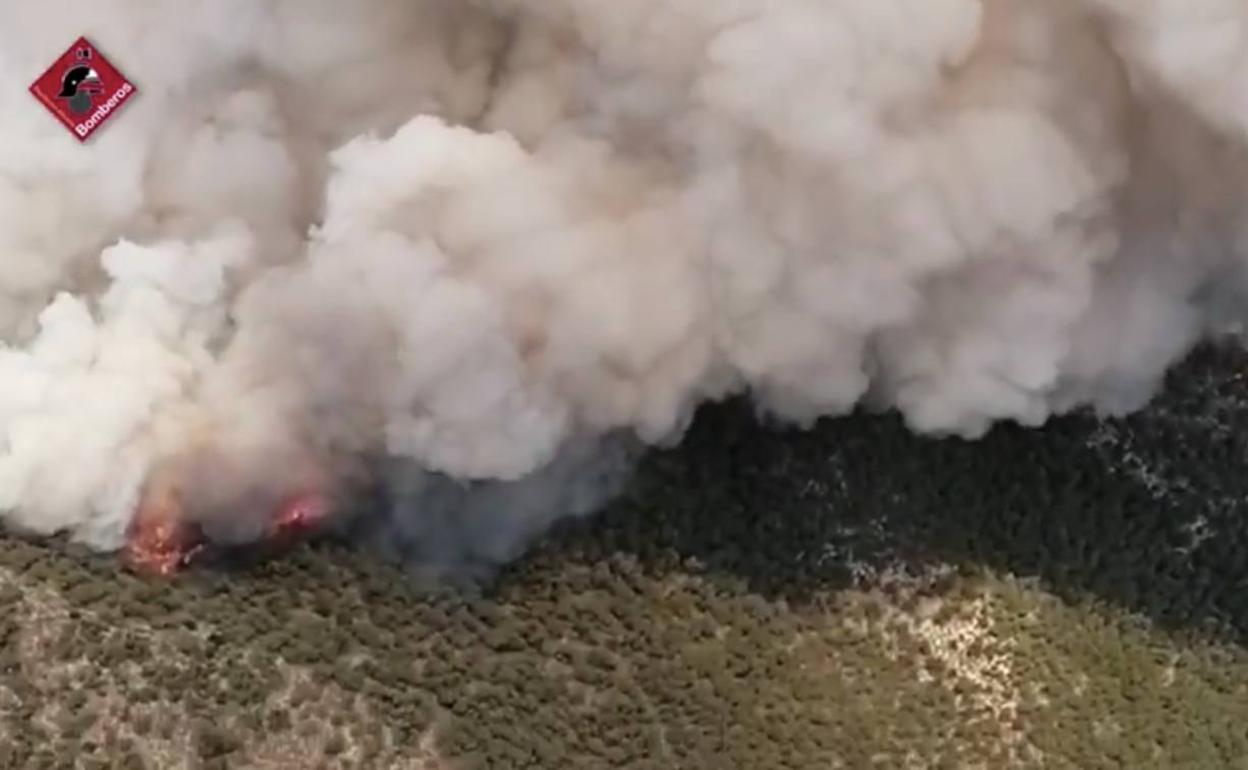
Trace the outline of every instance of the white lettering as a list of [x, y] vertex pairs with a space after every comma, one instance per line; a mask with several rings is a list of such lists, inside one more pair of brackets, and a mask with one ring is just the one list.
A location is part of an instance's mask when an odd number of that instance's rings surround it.
[[75, 132], [80, 136], [84, 136], [97, 126], [105, 117], [133, 91], [131, 84], [126, 83], [111, 96], [91, 114], [87, 120], [75, 126]]

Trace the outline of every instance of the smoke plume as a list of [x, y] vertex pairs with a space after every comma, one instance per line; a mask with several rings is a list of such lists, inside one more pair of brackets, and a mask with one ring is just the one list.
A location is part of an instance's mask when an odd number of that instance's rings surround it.
[[[11, 526], [115, 548], [153, 485], [177, 484], [193, 517], [227, 541], [259, 537], [274, 501], [307, 484], [339, 489], [366, 477], [384, 486], [389, 544], [428, 559], [504, 559], [557, 515], [589, 511], [620, 481], [636, 446], [677, 442], [699, 403], [747, 391], [766, 414], [803, 424], [865, 404], [900, 410], [914, 430], [977, 437], [999, 420], [1038, 426], [1055, 413], [1088, 405], [1111, 413], [1142, 407], [1167, 369], [1202, 337], [1238, 323], [1246, 306], [1244, 209], [1248, 192], [1248, 8], [1239, 0], [376, 0], [49, 0], [0, 8], [0, 370], [0, 515]], [[87, 35], [139, 87], [139, 95], [82, 147], [24, 90], [77, 35]]]

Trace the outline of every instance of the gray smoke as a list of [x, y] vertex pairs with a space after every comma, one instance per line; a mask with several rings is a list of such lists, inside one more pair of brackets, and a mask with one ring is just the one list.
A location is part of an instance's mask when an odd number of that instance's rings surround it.
[[1166, 369], [1202, 337], [1243, 320], [1246, 247], [1242, 211], [1248, 201], [1248, 7], [1239, 0], [545, 0], [53, 0], [0, 6], [0, 74], [9, 85], [31, 83], [71, 40], [85, 33], [138, 85], [140, 94], [82, 147], [21, 88], [0, 89], [0, 509], [11, 525], [117, 547], [146, 485], [171, 477], [189, 490], [201, 516], [241, 538], [260, 532], [270, 499], [311, 479], [330, 486], [363, 472], [386, 481], [395, 546], [430, 558], [504, 559], [559, 514], [591, 511], [619, 483], [626, 461], [601, 450], [604, 435], [650, 445], [678, 440], [697, 404], [747, 389], [766, 413], [802, 424], [867, 400], [900, 410], [917, 431], [978, 436], [1000, 419], [1033, 425], [1080, 405], [1117, 413], [1144, 405]]

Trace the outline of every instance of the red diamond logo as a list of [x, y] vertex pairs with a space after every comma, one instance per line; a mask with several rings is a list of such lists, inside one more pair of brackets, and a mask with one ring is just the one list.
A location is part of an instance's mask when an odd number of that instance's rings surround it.
[[43, 75], [30, 86], [30, 90], [65, 127], [83, 143], [134, 97], [138, 90], [84, 37], [79, 37]]

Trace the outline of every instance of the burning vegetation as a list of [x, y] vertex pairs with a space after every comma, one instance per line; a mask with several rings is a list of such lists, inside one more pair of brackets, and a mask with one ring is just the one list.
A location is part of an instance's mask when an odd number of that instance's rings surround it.
[[[188, 514], [183, 492], [175, 486], [164, 486], [147, 493], [128, 530], [123, 555], [124, 563], [138, 573], [153, 576], [166, 577], [174, 575], [215, 549], [231, 547], [225, 544], [215, 543], [205, 534], [204, 527]], [[289, 496], [269, 511], [264, 533], [246, 545], [250, 548], [260, 548], [269, 553], [281, 551], [315, 532], [327, 522], [330, 511], [329, 497], [320, 492], [303, 492]]]
[[123, 560], [131, 568], [143, 574], [165, 577], [175, 574], [190, 564], [206, 545], [202, 531], [195, 523], [185, 518], [181, 495], [175, 487], [168, 487], [146, 495], [139, 507], [128, 530]]
[[[1242, 321], [1248, 304], [1245, 223], [1248, 165], [1242, 78], [1248, 10], [1242, 0], [891, 0], [887, 2], [599, 0], [228, 0], [179, 3], [65, 0], [0, 4], [0, 78], [29, 84], [84, 30], [143, 93], [80, 147], [28, 93], [0, 98], [0, 517], [17, 527], [113, 550], [129, 535], [131, 561], [167, 573], [215, 548], [302, 532], [308, 518], [251, 489], [300, 489], [299, 469], [274, 458], [303, 445], [385, 465], [386, 522], [402, 538], [416, 532], [430, 551], [471, 539], [512, 555], [554, 519], [599, 509], [607, 495], [574, 474], [548, 472], [570, 445], [585, 441], [595, 452], [618, 434], [651, 447], [678, 443], [700, 404], [746, 393], [764, 413], [802, 426], [869, 403], [897, 411], [914, 431], [978, 438], [1001, 421], [1033, 426], [1085, 406], [1119, 414], [1145, 405], [1166, 371], [1204, 337]], [[170, 500], [141, 498], [145, 475], [199, 440], [206, 424], [228, 468]]]
[[978, 767], [1160, 770], [1237, 767], [1248, 752], [1244, 723], [1248, 684], [1248, 526], [1248, 392], [1240, 375], [1248, 360], [1239, 352], [1205, 356], [1182, 370], [1158, 408], [1121, 421], [1067, 416], [1038, 431], [999, 428], [982, 442], [916, 440], [896, 418], [860, 416], [822, 423], [809, 433], [762, 431], [742, 402], [703, 411], [682, 447], [647, 457], [628, 493], [601, 515], [567, 526], [504, 570], [489, 592], [426, 591], [406, 574], [355, 548], [311, 544], [239, 575], [206, 570], [193, 580], [143, 580], [43, 543], [0, 538], [0, 768], [123, 768], [137, 770], [222, 770], [237, 767], [349, 770], [475, 769], [788, 770], [835, 767]]

